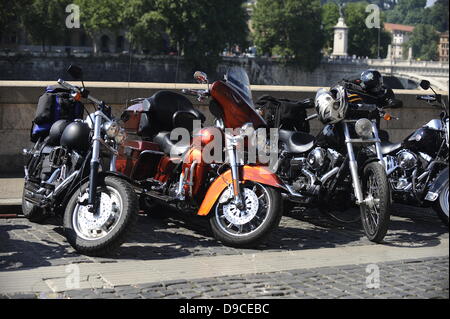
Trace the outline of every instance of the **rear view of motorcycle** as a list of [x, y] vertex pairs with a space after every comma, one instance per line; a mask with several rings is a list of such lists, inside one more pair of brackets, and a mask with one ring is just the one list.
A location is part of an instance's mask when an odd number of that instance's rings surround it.
[[397, 143], [386, 142], [382, 143], [382, 150], [390, 183], [392, 188], [394, 200], [405, 204], [423, 207], [433, 207], [444, 224], [448, 226], [449, 214], [448, 198], [449, 194], [448, 168], [449, 142], [449, 122], [448, 111], [442, 96], [438, 94], [431, 88], [430, 83], [424, 80], [419, 85], [425, 90], [432, 89], [434, 95], [417, 95], [418, 100], [424, 101], [432, 106], [442, 108], [440, 118], [432, 120], [412, 133], [401, 142]]
[[[32, 141], [36, 142], [32, 150], [24, 150], [27, 162], [25, 169], [25, 181], [22, 206], [24, 215], [31, 221], [41, 221], [49, 215], [64, 215], [63, 222], [67, 240], [78, 252], [89, 255], [102, 255], [110, 252], [122, 244], [137, 217], [138, 209], [138, 201], [132, 186], [115, 170], [115, 160], [118, 148], [126, 137], [126, 133], [111, 115], [111, 108], [101, 101], [91, 96], [85, 87], [79, 88], [59, 79], [58, 92], [65, 94], [56, 96], [57, 103], [53, 103], [54, 95], [47, 96], [51, 103], [40, 109], [47, 111], [46, 121], [42, 120], [46, 114], [38, 109], [38, 124], [34, 123], [32, 131]], [[97, 111], [87, 115], [86, 120], [81, 119], [84, 106], [80, 101], [83, 97], [95, 105]], [[72, 65], [67, 72], [76, 79], [82, 79], [82, 69]], [[61, 116], [61, 103], [65, 104], [67, 115]]]

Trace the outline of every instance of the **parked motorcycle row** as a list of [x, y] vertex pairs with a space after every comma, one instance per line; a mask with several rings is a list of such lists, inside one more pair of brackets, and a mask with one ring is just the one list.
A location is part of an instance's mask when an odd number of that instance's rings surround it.
[[[139, 209], [149, 214], [162, 213], [170, 206], [184, 213], [201, 216], [208, 219], [213, 236], [224, 244], [236, 247], [253, 247], [264, 241], [278, 225], [284, 212], [293, 207], [318, 208], [336, 218], [352, 207], [359, 207], [358, 218], [368, 239], [377, 243], [382, 242], [389, 228], [391, 201], [423, 207], [432, 207], [444, 223], [448, 226], [448, 166], [449, 128], [447, 107], [442, 97], [431, 88], [428, 80], [420, 83], [424, 90], [432, 90], [433, 94], [417, 96], [420, 100], [443, 109], [440, 119], [432, 120], [398, 143], [389, 143], [387, 133], [379, 130], [380, 120], [394, 120], [386, 110], [403, 106], [390, 90], [382, 86], [382, 78], [377, 71], [368, 70], [358, 79], [341, 81], [328, 90], [320, 89], [313, 100], [293, 101], [263, 97], [254, 105], [248, 76], [242, 68], [232, 67], [223, 79], [210, 84], [206, 74], [197, 71], [193, 77], [206, 88], [179, 92], [160, 91], [149, 98], [139, 99], [118, 118], [112, 116], [111, 107], [92, 96], [86, 88], [74, 86], [60, 79], [57, 86], [49, 87], [40, 99], [31, 132], [34, 148], [26, 150], [25, 183], [22, 203], [23, 213], [30, 221], [39, 222], [52, 215], [61, 215], [68, 242], [80, 253], [90, 255], [105, 255], [121, 245], [136, 222]], [[193, 96], [209, 105], [209, 111], [215, 118], [213, 126], [205, 126], [205, 117], [185, 95]], [[317, 118], [324, 127], [316, 137], [309, 133], [309, 121]], [[71, 65], [67, 72], [77, 80], [83, 80], [81, 68]], [[82, 99], [96, 106], [93, 113], [88, 113]], [[315, 108], [316, 114], [306, 117], [307, 108]]]

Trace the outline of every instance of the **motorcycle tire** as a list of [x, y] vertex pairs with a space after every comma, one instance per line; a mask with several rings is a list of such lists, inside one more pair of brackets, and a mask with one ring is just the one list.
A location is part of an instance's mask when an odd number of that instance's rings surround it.
[[[87, 191], [88, 183], [83, 184], [81, 189], [74, 192], [69, 201], [64, 214], [63, 223], [66, 237], [71, 246], [79, 253], [91, 256], [102, 256], [111, 254], [125, 241], [138, 217], [139, 202], [137, 196], [129, 183], [120, 178], [113, 176], [108, 176], [99, 181], [97, 189], [97, 198], [100, 202], [96, 213], [89, 212], [83, 203], [87, 203]], [[84, 198], [80, 204], [80, 193]]]
[[33, 204], [25, 199], [25, 189], [23, 190], [22, 199], [22, 212], [25, 218], [27, 218], [30, 222], [37, 223], [41, 223], [48, 217], [45, 213], [44, 209]]
[[366, 236], [371, 241], [377, 243], [381, 243], [386, 235], [390, 221], [390, 206], [391, 202], [390, 197], [390, 190], [385, 170], [381, 164], [377, 162], [371, 162], [364, 167], [362, 179], [362, 187], [363, 195], [366, 200], [369, 196], [373, 196], [379, 203], [374, 202], [372, 208], [367, 204], [360, 204], [361, 219]]
[[[241, 191], [244, 195], [244, 200], [248, 208], [246, 214], [242, 214], [230, 200], [228, 203], [221, 203], [221, 197], [230, 189], [225, 189], [210, 214], [209, 222], [214, 237], [225, 245], [240, 248], [250, 248], [255, 247], [267, 240], [272, 231], [277, 228], [283, 214], [283, 203], [280, 192], [273, 188], [265, 185], [248, 181], [241, 185]], [[244, 222], [247, 214], [251, 209], [252, 204], [254, 216], [246, 224], [234, 224], [226, 218], [233, 219], [229, 215], [236, 210], [236, 220], [239, 221], [237, 215], [244, 216], [242, 222]], [[246, 233], [238, 233], [241, 228], [250, 228], [250, 231]], [[228, 217], [223, 213], [225, 208], [228, 210]], [[257, 196], [257, 195], [263, 196], [264, 203]], [[258, 206], [255, 208], [256, 202]]]
[[434, 202], [433, 207], [433, 208], [445, 226], [446, 224], [447, 228], [449, 224], [449, 201], [448, 203], [449, 197], [449, 184], [448, 179], [446, 183], [446, 184], [440, 193], [438, 199]]

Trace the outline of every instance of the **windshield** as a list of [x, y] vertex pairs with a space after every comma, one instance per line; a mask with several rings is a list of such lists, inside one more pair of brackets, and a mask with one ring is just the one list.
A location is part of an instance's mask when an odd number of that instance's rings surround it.
[[225, 76], [225, 81], [226, 79], [228, 85], [232, 86], [242, 97], [249, 106], [254, 107], [251, 91], [249, 78], [245, 70], [241, 67], [231, 67], [228, 71]]

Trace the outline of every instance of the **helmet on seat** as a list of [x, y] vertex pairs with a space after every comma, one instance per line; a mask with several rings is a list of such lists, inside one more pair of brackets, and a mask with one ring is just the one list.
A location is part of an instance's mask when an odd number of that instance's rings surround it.
[[369, 69], [361, 73], [360, 79], [361, 81], [360, 86], [368, 92], [375, 93], [377, 93], [381, 91], [383, 87], [383, 78], [380, 72], [376, 71], [378, 70]]
[[338, 122], [344, 119], [347, 109], [348, 105], [346, 101], [345, 92], [344, 88], [342, 86], [338, 86], [333, 88], [329, 91], [324, 89], [320, 89], [317, 93], [315, 99], [315, 106], [318, 117], [320, 121], [324, 124], [333, 124]]

